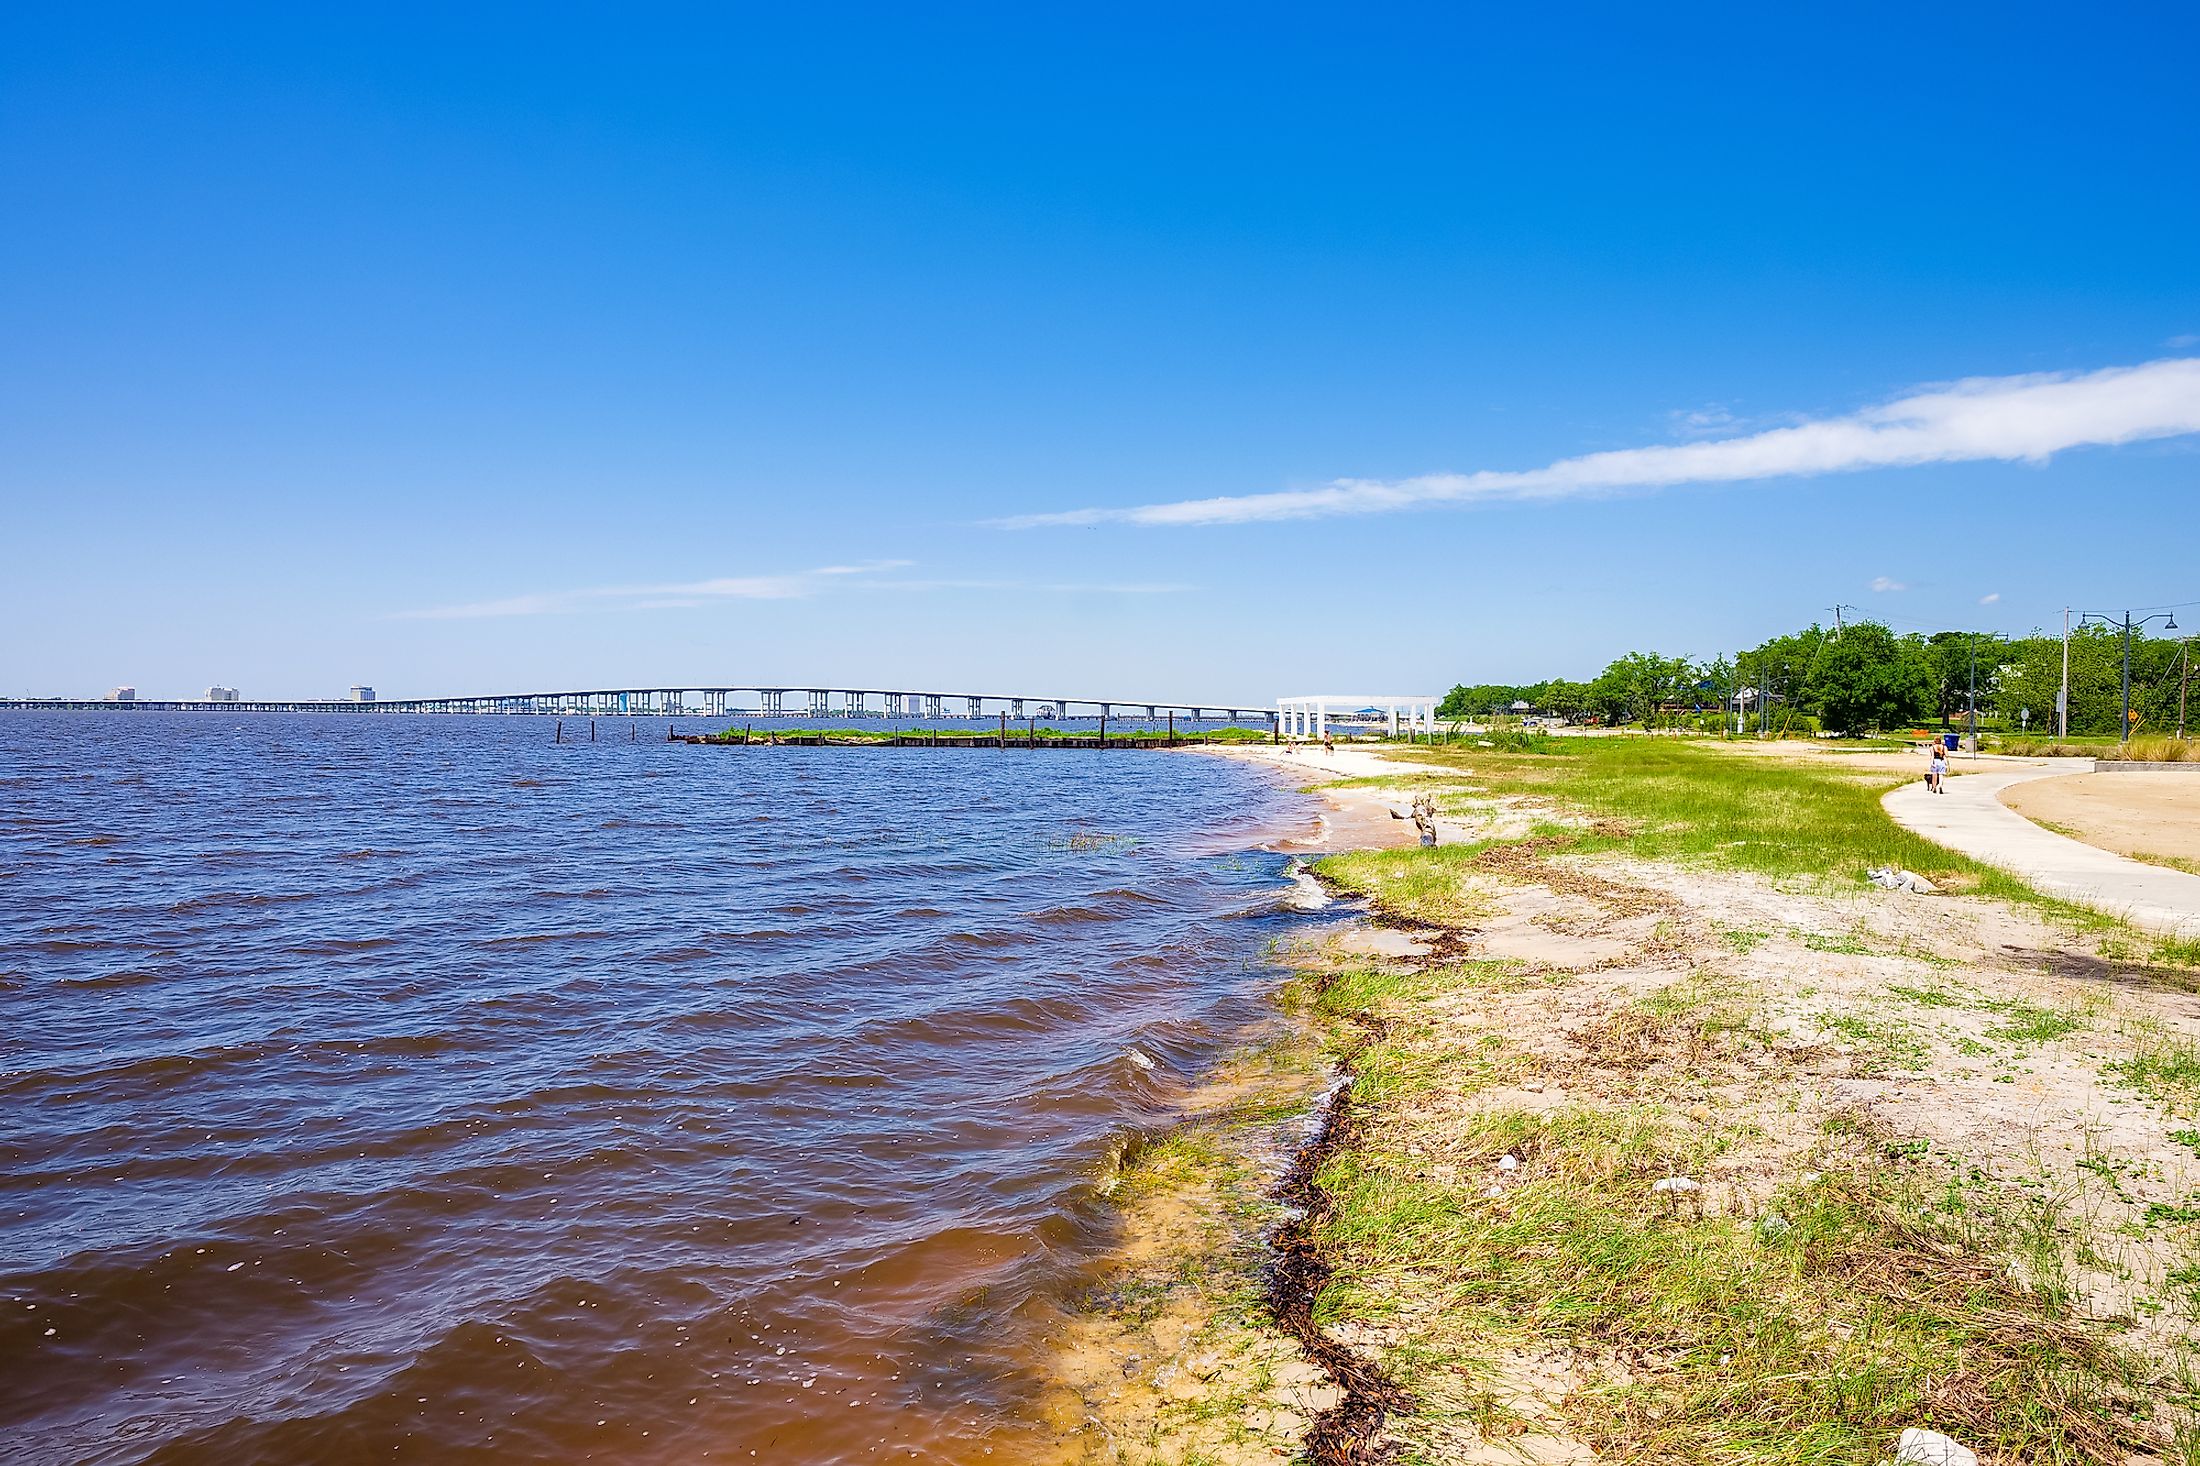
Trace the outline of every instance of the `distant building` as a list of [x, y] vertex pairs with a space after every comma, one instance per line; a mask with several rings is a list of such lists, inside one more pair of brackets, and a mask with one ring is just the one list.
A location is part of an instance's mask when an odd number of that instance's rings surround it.
[[113, 688], [103, 699], [112, 702], [134, 702], [137, 698], [137, 692], [134, 686], [123, 685]]
[[373, 687], [364, 685], [353, 685], [349, 691], [349, 699], [356, 702], [370, 703], [375, 701], [375, 691]]
[[238, 689], [216, 685], [208, 687], [202, 701], [213, 703], [233, 703], [240, 700]]

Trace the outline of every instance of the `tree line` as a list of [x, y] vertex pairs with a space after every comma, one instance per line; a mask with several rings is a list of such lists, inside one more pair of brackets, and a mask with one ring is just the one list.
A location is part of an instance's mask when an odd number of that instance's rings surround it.
[[[1815, 623], [1738, 654], [1701, 661], [1649, 652], [1627, 652], [1587, 682], [1557, 678], [1526, 685], [1458, 684], [1439, 705], [1438, 715], [1455, 721], [1525, 710], [1578, 722], [1715, 728], [1735, 715], [1736, 697], [1751, 727], [1855, 733], [1964, 722], [1974, 705], [1981, 724], [2052, 733], [2065, 652], [2062, 636], [2043, 632], [2014, 638], [1978, 632], [1896, 633], [1881, 623], [1864, 621], [1832, 629]], [[2134, 631], [2129, 642], [2133, 730], [2169, 734], [2180, 725], [2180, 696], [2188, 698], [2186, 727], [2200, 717], [2186, 640]], [[2070, 733], [2114, 735], [2121, 721], [2124, 641], [2121, 628], [2094, 624], [2074, 629], [2069, 640]]]

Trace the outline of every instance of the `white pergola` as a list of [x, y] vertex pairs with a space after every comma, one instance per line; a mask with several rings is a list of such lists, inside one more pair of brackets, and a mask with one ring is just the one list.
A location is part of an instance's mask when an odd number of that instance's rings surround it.
[[1433, 732], [1434, 714], [1439, 698], [1429, 695], [1317, 695], [1278, 698], [1279, 731], [1286, 737], [1324, 737], [1332, 714], [1356, 714], [1373, 707], [1387, 714], [1389, 734], [1397, 736], [1403, 727], [1410, 732]]

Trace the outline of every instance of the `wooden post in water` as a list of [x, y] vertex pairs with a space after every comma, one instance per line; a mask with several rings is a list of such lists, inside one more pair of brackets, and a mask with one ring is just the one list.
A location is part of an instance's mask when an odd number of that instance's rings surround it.
[[1099, 747], [1104, 750], [1107, 746], [1107, 733], [1106, 728], [1107, 716], [1104, 708], [1100, 715], [1099, 724]]
[[554, 743], [562, 743], [562, 720], [558, 720], [554, 730]]
[[596, 742], [596, 724], [595, 719], [590, 718], [590, 743]]
[[753, 728], [753, 723], [744, 725], [743, 746], [749, 746], [751, 740]]
[[1006, 738], [1006, 715], [1005, 710], [1000, 713], [999, 746], [1003, 751], [1007, 747]]
[[1035, 715], [1027, 720], [1027, 748], [1036, 749]]
[[1168, 746], [1172, 748], [1176, 747], [1176, 737], [1174, 727], [1173, 709], [1168, 715]]

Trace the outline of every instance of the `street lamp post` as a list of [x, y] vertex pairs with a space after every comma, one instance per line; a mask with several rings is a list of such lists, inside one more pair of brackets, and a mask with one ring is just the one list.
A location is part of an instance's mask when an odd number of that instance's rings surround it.
[[1967, 721], [1970, 752], [1975, 760], [1979, 751], [1977, 727], [1976, 688], [1976, 646], [1977, 632], [1966, 637], [1969, 654], [1969, 684]]
[[2133, 629], [2160, 619], [2166, 622], [2165, 630], [2176, 631], [2178, 627], [2173, 613], [2163, 613], [2134, 619], [2128, 610], [2120, 617], [2098, 613], [2086, 613], [2080, 616], [2080, 626], [2096, 621], [2113, 626], [2120, 626], [2122, 631], [2122, 725], [2120, 731], [2120, 742], [2128, 743], [2131, 731], [2130, 686], [2130, 658], [2131, 638]]

